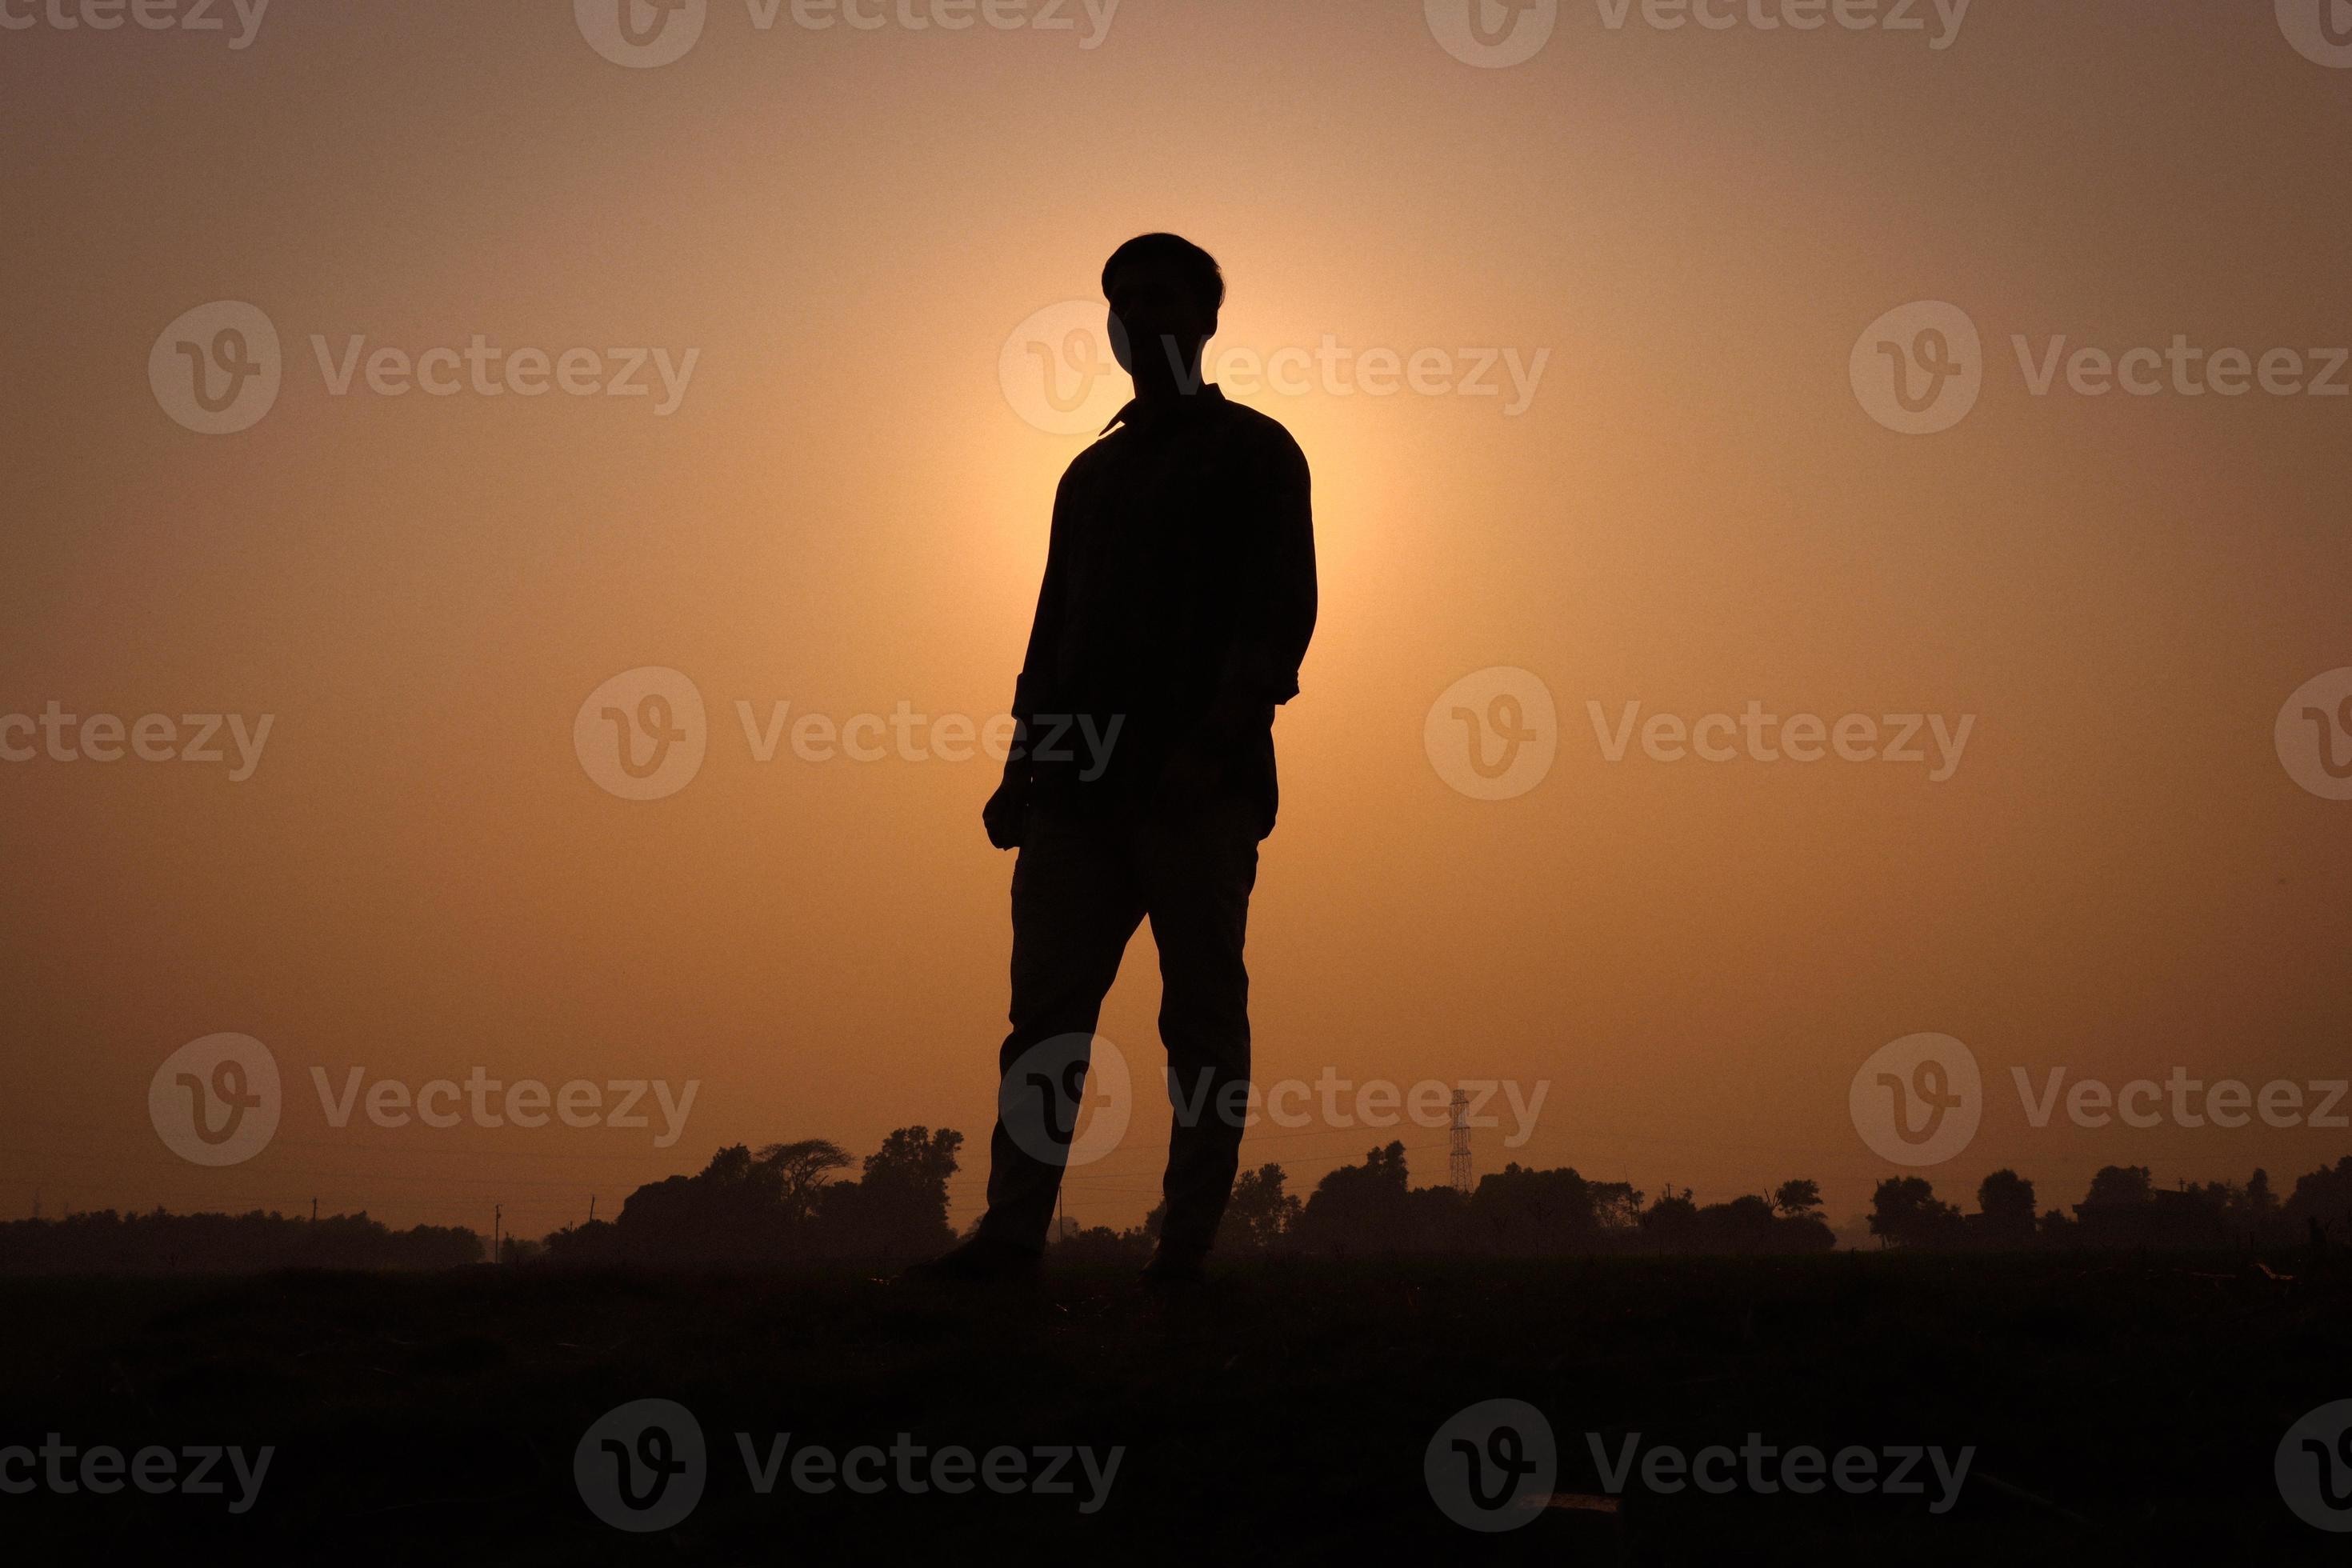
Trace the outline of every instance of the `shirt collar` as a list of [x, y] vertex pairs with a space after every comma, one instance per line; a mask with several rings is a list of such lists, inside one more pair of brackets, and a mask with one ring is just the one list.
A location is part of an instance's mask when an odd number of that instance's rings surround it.
[[1181, 415], [1189, 415], [1207, 406], [1223, 404], [1224, 400], [1220, 387], [1214, 384], [1205, 384], [1195, 393], [1165, 405], [1152, 405], [1140, 398], [1130, 399], [1098, 432], [1099, 437], [1124, 424], [1139, 425], [1160, 411]]

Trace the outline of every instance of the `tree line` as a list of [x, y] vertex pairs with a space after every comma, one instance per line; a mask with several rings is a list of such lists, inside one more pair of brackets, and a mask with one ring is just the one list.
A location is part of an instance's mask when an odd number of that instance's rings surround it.
[[2045, 1247], [2147, 1249], [2275, 1248], [2303, 1242], [2321, 1247], [2352, 1237], [2352, 1156], [2299, 1177], [2289, 1197], [2280, 1200], [2266, 1171], [2258, 1168], [2244, 1183], [2215, 1182], [2161, 1189], [2147, 1166], [2106, 1166], [2098, 1171], [2071, 1215], [2058, 1208], [2040, 1211], [2034, 1184], [2011, 1170], [1995, 1171], [1979, 1184], [1974, 1214], [1937, 1198], [1926, 1177], [1909, 1176], [1882, 1180], [1874, 1194], [1868, 1228], [1886, 1245], [1934, 1250], [2014, 1250]]
[[441, 1269], [479, 1263], [487, 1254], [482, 1237], [470, 1228], [420, 1226], [396, 1232], [364, 1214], [311, 1218], [256, 1210], [243, 1215], [168, 1213], [160, 1208], [146, 1213], [84, 1212], [55, 1219], [29, 1219], [0, 1223], [0, 1275], [74, 1274], [247, 1273], [294, 1268], [359, 1270]]
[[[1653, 1200], [1626, 1182], [1591, 1182], [1571, 1168], [1538, 1169], [1510, 1163], [1468, 1191], [1412, 1184], [1402, 1143], [1391, 1142], [1328, 1173], [1302, 1199], [1276, 1163], [1239, 1173], [1217, 1243], [1226, 1256], [1570, 1256], [1612, 1253], [1817, 1254], [1835, 1247], [1815, 1181], [1788, 1180], [1770, 1192], [1703, 1205], [1670, 1186]], [[500, 1260], [569, 1265], [894, 1264], [937, 1254], [953, 1243], [947, 1184], [958, 1170], [962, 1133], [916, 1126], [895, 1130], [861, 1162], [827, 1139], [719, 1149], [702, 1171], [642, 1185], [613, 1218], [562, 1228], [537, 1243], [506, 1239]], [[1973, 1214], [1939, 1199], [1924, 1176], [1890, 1177], [1876, 1185], [1867, 1226], [1882, 1246], [1927, 1250], [2018, 1250], [2037, 1247], [2232, 1249], [2352, 1240], [2352, 1156], [2302, 1176], [2283, 1200], [2261, 1169], [2246, 1180], [2161, 1189], [2146, 1166], [2104, 1167], [2072, 1211], [2041, 1207], [2033, 1182], [2003, 1169], [1980, 1182]], [[0, 1274], [243, 1272], [285, 1268], [434, 1269], [479, 1263], [487, 1254], [481, 1236], [467, 1228], [420, 1226], [396, 1232], [363, 1214], [311, 1220], [275, 1213], [173, 1215], [159, 1209], [144, 1214], [92, 1213], [0, 1224]], [[1064, 1222], [1053, 1243], [1067, 1261], [1136, 1262], [1157, 1242], [1160, 1208], [1127, 1230]]]

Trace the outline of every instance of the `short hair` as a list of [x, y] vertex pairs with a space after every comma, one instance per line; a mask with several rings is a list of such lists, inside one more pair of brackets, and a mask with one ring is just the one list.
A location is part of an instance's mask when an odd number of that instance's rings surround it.
[[1151, 233], [1134, 237], [1117, 247], [1104, 266], [1101, 282], [1106, 299], [1109, 296], [1113, 275], [1125, 265], [1163, 262], [1172, 266], [1202, 305], [1213, 311], [1221, 309], [1226, 290], [1220, 266], [1210, 253], [1181, 237], [1166, 233]]

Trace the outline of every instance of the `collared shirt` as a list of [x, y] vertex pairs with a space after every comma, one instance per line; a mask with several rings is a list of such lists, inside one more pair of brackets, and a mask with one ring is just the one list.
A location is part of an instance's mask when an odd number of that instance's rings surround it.
[[1023, 723], [1034, 782], [1075, 802], [1134, 808], [1167, 805], [1160, 789], [1170, 755], [1186, 749], [1217, 784], [1244, 791], [1259, 806], [1264, 830], [1271, 831], [1278, 796], [1271, 733], [1274, 708], [1297, 693], [1297, 672], [1317, 620], [1317, 594], [1308, 468], [1297, 444], [1276, 420], [1225, 399], [1213, 384], [1173, 403], [1130, 402], [1067, 469], [1056, 493], [1047, 564], [1013, 712]]

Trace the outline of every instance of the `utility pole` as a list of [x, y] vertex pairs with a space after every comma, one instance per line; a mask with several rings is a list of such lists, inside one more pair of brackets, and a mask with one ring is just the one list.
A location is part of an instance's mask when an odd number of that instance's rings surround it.
[[314, 1195], [311, 1201], [310, 1213], [310, 1225], [315, 1226], [318, 1216], [318, 1198]]
[[500, 1233], [502, 1222], [502, 1205], [494, 1204], [493, 1243], [490, 1260], [494, 1265], [500, 1261]]
[[1452, 1097], [1449, 1141], [1450, 1182], [1454, 1189], [1466, 1196], [1472, 1191], [1472, 1162], [1466, 1117], [1468, 1101], [1465, 1089], [1456, 1088]]
[[590, 1208], [588, 1217], [588, 1224], [593, 1225], [595, 1221], [595, 1212], [596, 1195], [592, 1193]]

